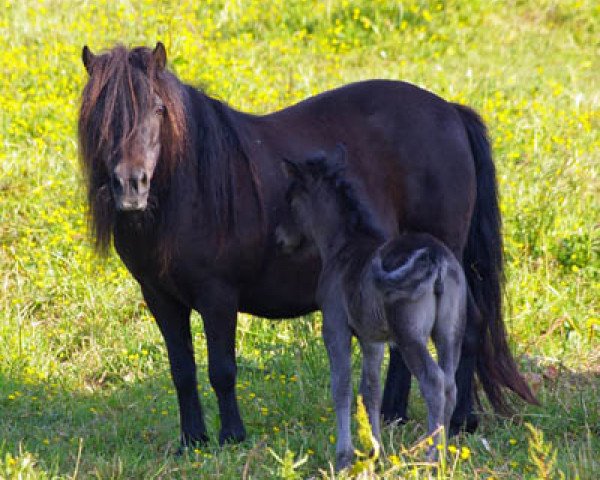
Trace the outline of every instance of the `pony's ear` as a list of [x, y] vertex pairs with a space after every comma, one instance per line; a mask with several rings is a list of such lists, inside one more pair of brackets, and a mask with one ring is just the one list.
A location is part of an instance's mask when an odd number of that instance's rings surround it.
[[157, 42], [156, 46], [152, 53], [153, 61], [157, 72], [164, 70], [167, 61], [166, 50], [162, 42]]
[[300, 169], [299, 165], [284, 157], [282, 160], [281, 166], [285, 176], [290, 179], [298, 180], [303, 177], [301, 167]]
[[86, 44], [83, 48], [82, 53], [82, 61], [89, 75], [91, 72], [92, 65], [96, 57], [96, 55], [91, 51], [87, 45]]

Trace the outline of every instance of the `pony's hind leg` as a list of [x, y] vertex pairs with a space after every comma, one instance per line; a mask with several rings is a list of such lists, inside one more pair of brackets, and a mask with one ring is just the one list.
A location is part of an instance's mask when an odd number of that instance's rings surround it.
[[374, 437], [380, 442], [380, 418], [381, 396], [380, 375], [385, 345], [386, 344], [369, 342], [359, 338], [362, 354], [362, 371], [360, 387], [360, 391], [369, 419]]
[[404, 361], [401, 353], [398, 347], [394, 345], [390, 345], [389, 350], [389, 364], [383, 393], [381, 413], [385, 422], [391, 423], [393, 422], [406, 423], [408, 418], [407, 411], [407, 407], [411, 383], [411, 374]]
[[477, 357], [480, 353], [480, 340], [483, 334], [483, 326], [480, 313], [470, 292], [467, 298], [466, 311], [461, 319], [462, 327], [457, 327], [460, 332], [460, 343], [457, 368], [455, 376], [457, 389], [457, 399], [454, 412], [450, 421], [450, 436], [456, 435], [463, 428], [470, 433], [474, 432], [478, 425], [478, 417], [473, 411], [473, 391], [472, 384], [477, 361]]

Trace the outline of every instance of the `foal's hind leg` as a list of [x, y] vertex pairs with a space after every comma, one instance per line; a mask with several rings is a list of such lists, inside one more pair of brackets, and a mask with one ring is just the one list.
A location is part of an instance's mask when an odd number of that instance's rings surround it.
[[380, 415], [381, 397], [380, 374], [385, 344], [365, 341], [359, 338], [362, 354], [362, 373], [360, 386], [360, 390], [366, 410], [368, 414], [374, 437], [380, 442]]
[[455, 380], [455, 376], [459, 359], [461, 342], [451, 337], [446, 337], [442, 335], [435, 335], [434, 340], [438, 357], [438, 363], [444, 374], [444, 394], [445, 398], [444, 413], [444, 426], [446, 435], [448, 435], [450, 421], [456, 405], [457, 392], [457, 388]]
[[[426, 343], [426, 339], [414, 336], [406, 335], [402, 340], [401, 349], [403, 357], [412, 374], [417, 378], [421, 392], [426, 402], [428, 413], [428, 436], [434, 433], [439, 427], [444, 425], [444, 407], [445, 403], [444, 386], [444, 373], [432, 357], [427, 348]], [[435, 458], [437, 444], [439, 441], [439, 434], [434, 437], [434, 446], [428, 450], [428, 457], [431, 459]]]

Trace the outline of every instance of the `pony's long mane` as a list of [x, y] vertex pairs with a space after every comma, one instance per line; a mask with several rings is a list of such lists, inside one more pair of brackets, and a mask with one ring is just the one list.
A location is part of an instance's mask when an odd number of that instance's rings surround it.
[[81, 163], [86, 177], [91, 231], [99, 251], [104, 254], [110, 245], [117, 215], [110, 187], [110, 175], [133, 133], [141, 121], [140, 115], [154, 105], [157, 94], [166, 108], [161, 128], [160, 154], [151, 186], [147, 209], [140, 215], [146, 224], [158, 229], [159, 253], [164, 263], [168, 262], [174, 247], [173, 228], [176, 218], [172, 211], [178, 207], [176, 196], [171, 191], [180, 187], [173, 182], [186, 179], [185, 175], [175, 175], [177, 167], [187, 162], [190, 167], [186, 172], [196, 174], [202, 193], [202, 207], [220, 242], [235, 224], [235, 161], [240, 158], [249, 170], [260, 206], [260, 197], [256, 175], [244, 152], [242, 134], [235, 124], [233, 111], [226, 105], [181, 82], [166, 69], [156, 68], [152, 56], [152, 50], [145, 47], [130, 49], [120, 45], [107, 52], [97, 56], [89, 67], [90, 77], [82, 95], [78, 127]]
[[161, 152], [153, 181], [151, 205], [156, 203], [158, 194], [166, 185], [170, 174], [186, 155], [189, 147], [186, 137], [186, 115], [181, 86], [176, 78], [165, 70], [156, 70], [150, 49], [142, 47], [129, 50], [119, 45], [106, 53], [96, 56], [90, 68], [91, 72], [88, 82], [83, 91], [78, 126], [81, 163], [86, 177], [91, 229], [98, 249], [105, 253], [110, 243], [116, 213], [109, 186], [110, 174], [140, 121], [140, 111], [153, 107], [155, 94], [160, 97], [165, 106], [165, 117], [161, 131]]

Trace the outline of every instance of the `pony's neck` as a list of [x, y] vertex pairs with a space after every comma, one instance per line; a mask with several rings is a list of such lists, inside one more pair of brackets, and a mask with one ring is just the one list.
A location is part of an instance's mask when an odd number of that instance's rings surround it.
[[192, 139], [191, 155], [196, 182], [201, 193], [204, 212], [211, 229], [224, 238], [236, 228], [236, 207], [239, 201], [241, 183], [247, 181], [246, 170], [250, 170], [249, 161], [244, 148], [244, 115], [232, 109], [225, 104], [187, 85], [187, 93], [189, 100], [191, 128], [190, 134]]

